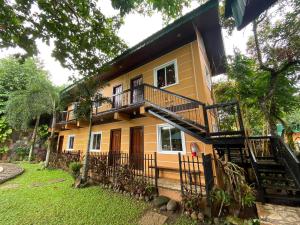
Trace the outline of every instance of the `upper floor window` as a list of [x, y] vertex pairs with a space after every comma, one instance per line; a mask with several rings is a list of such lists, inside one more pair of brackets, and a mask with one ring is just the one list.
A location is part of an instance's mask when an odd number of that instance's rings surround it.
[[68, 138], [67, 146], [67, 150], [73, 150], [74, 149], [74, 145], [75, 135], [69, 135]]
[[178, 77], [177, 60], [172, 60], [174, 61], [169, 62], [158, 67], [154, 69], [154, 85], [160, 88], [163, 88], [174, 85], [174, 84], [178, 84]]
[[209, 89], [210, 90], [211, 90], [212, 84], [211, 75], [207, 66], [205, 66], [205, 73], [207, 85]]
[[185, 146], [184, 133], [182, 132], [178, 129], [174, 127], [167, 124], [162, 124], [164, 125], [158, 125], [157, 129], [158, 135], [158, 151], [162, 153], [167, 153], [172, 154], [180, 152], [185, 153]]
[[100, 151], [101, 142], [102, 134], [101, 132], [93, 132], [91, 136], [91, 138], [90, 147], [91, 151]]

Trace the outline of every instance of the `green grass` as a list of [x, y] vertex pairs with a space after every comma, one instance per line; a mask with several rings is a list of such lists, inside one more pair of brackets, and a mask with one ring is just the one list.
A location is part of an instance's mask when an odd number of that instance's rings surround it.
[[[82, 189], [75, 189], [71, 187], [73, 180], [69, 174], [60, 170], [37, 170], [41, 167], [36, 164], [21, 163], [20, 165], [25, 169], [24, 174], [10, 181], [0, 185], [0, 225], [94, 225], [126, 225], [137, 224], [138, 220], [147, 208], [146, 204], [107, 190], [102, 189], [99, 187], [90, 187]], [[66, 180], [59, 183], [53, 183], [53, 180], [62, 178]], [[18, 186], [13, 188], [13, 185]]]

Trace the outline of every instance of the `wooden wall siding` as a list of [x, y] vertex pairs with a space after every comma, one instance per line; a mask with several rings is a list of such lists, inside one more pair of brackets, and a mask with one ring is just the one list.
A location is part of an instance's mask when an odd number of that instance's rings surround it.
[[[158, 162], [158, 166], [171, 167], [178, 168], [178, 154], [167, 154], [159, 153], [157, 147], [157, 125], [165, 123], [160, 120], [152, 117], [147, 117], [143, 118], [140, 118], [127, 121], [114, 122], [114, 123], [98, 125], [93, 126], [92, 131], [97, 132], [102, 131], [101, 152], [108, 152], [110, 143], [110, 130], [115, 129], [121, 128], [121, 152], [129, 152], [130, 144], [130, 127], [144, 126], [144, 154], [150, 153], [157, 152]], [[87, 143], [88, 127], [83, 128], [61, 131], [59, 135], [64, 135], [64, 139], [63, 150], [67, 149], [68, 135], [75, 135], [74, 150], [78, 150], [82, 151], [82, 155], [84, 155], [87, 147]], [[185, 135], [186, 154], [191, 155], [190, 143], [194, 142], [197, 143], [200, 149], [200, 155], [202, 152], [207, 153], [212, 153], [212, 149], [210, 145], [206, 145], [192, 137], [186, 134]], [[162, 176], [173, 176], [172, 172], [163, 172]]]
[[[204, 53], [200, 49], [200, 44], [199, 40], [196, 40], [179, 48], [121, 76], [109, 82], [109, 86], [102, 91], [105, 96], [111, 96], [113, 91], [113, 87], [119, 85], [123, 85], [123, 91], [130, 88], [130, 80], [135, 77], [142, 74], [143, 76], [143, 82], [154, 85], [154, 68], [166, 63], [175, 59], [177, 60], [179, 84], [166, 88], [166, 90], [180, 94], [209, 104], [213, 104], [213, 98], [210, 91], [207, 87], [205, 75], [205, 66], [206, 62]], [[122, 129], [121, 140], [121, 151], [125, 152], [129, 152], [130, 142], [130, 127], [140, 126], [144, 126], [144, 153], [158, 152], [158, 166], [173, 167], [178, 168], [178, 154], [162, 154], [157, 151], [157, 124], [163, 124], [164, 122], [158, 119], [151, 117], [145, 117], [127, 121], [123, 121], [93, 126], [93, 132], [102, 131], [101, 151], [105, 152], [109, 151], [110, 135], [110, 130], [120, 128]], [[65, 135], [64, 139], [63, 150], [67, 149], [68, 135], [75, 135], [74, 150], [80, 150], [84, 153], [86, 151], [87, 143], [87, 137], [88, 127], [62, 131], [58, 135]], [[206, 145], [192, 137], [186, 134], [185, 133], [186, 154], [191, 154], [190, 143], [195, 142], [199, 145], [201, 152], [208, 153], [212, 153], [212, 148], [210, 145]], [[174, 177], [174, 174], [165, 172], [160, 175], [168, 177]], [[208, 119], [212, 122], [212, 117]], [[178, 178], [177, 174], [175, 177]]]

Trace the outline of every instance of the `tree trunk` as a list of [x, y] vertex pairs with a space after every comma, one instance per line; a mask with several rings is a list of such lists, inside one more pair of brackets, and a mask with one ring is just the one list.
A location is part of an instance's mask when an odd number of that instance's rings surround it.
[[49, 142], [47, 148], [47, 152], [45, 162], [45, 167], [47, 168], [49, 164], [51, 149], [53, 146], [54, 133], [56, 121], [56, 106], [54, 102], [53, 107], [53, 115], [51, 129], [51, 133], [49, 138]]
[[87, 147], [84, 159], [83, 166], [82, 182], [86, 182], [87, 181], [89, 166], [90, 149], [91, 132], [92, 130], [92, 109], [90, 110], [89, 125], [88, 140]]
[[38, 116], [37, 116], [35, 125], [34, 130], [32, 136], [32, 138], [31, 142], [32, 142], [29, 153], [28, 160], [30, 162], [32, 158], [32, 155], [36, 140], [37, 131], [39, 124], [40, 119], [40, 115]]

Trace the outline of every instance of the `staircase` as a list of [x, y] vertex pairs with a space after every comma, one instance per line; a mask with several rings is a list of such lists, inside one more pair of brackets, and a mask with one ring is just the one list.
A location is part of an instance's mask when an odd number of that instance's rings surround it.
[[292, 204], [300, 204], [300, 163], [293, 153], [283, 142], [280, 138], [272, 137], [252, 137], [246, 138], [245, 136], [241, 113], [237, 102], [211, 105], [206, 105], [199, 101], [183, 96], [146, 84], [143, 85], [144, 99], [148, 113], [158, 118], [190, 135], [206, 144], [212, 144], [214, 148], [220, 156], [226, 155], [229, 161], [233, 162], [244, 168], [247, 173], [251, 168], [254, 172], [256, 186], [258, 190], [259, 197], [262, 201]]

